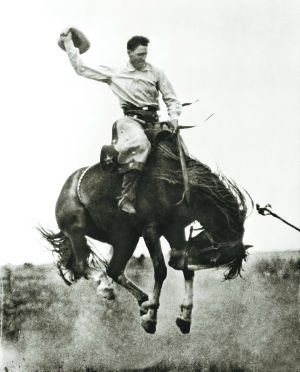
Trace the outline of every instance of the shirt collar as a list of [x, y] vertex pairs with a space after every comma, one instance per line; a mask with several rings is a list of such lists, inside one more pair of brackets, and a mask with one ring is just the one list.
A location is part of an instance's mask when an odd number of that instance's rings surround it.
[[[135, 67], [129, 62], [128, 61], [126, 67], [129, 72], [132, 72], [137, 71]], [[149, 69], [149, 65], [146, 61], [146, 63], [144, 67], [141, 71], [149, 71], [150, 67]]]

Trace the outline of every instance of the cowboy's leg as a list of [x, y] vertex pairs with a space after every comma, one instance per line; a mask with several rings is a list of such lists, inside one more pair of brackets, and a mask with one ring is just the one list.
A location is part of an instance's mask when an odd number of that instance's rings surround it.
[[122, 187], [122, 191], [118, 204], [119, 208], [124, 211], [128, 213], [136, 213], [135, 208], [135, 201], [139, 184], [141, 174], [141, 170], [135, 169], [128, 171], [124, 174], [123, 178]]
[[113, 133], [113, 139], [112, 143], [115, 149], [118, 153], [119, 172], [124, 174], [122, 189], [122, 194], [119, 203], [119, 207], [123, 210], [130, 213], [135, 213], [134, 204], [138, 187], [140, 175], [151, 149], [151, 145], [140, 123], [133, 119], [128, 117], [126, 117], [117, 121], [114, 126]]

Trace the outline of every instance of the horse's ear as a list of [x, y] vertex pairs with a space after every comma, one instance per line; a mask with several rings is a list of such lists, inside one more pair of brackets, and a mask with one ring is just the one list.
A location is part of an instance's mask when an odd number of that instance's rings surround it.
[[244, 245], [245, 250], [246, 250], [253, 247], [253, 245]]

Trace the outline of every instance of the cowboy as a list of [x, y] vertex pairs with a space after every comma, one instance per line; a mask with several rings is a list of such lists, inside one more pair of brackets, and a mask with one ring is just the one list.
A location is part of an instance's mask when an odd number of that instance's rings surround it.
[[[162, 70], [155, 67], [146, 61], [148, 50], [149, 39], [143, 36], [134, 36], [127, 42], [128, 64], [122, 67], [116, 68], [101, 66], [95, 68], [91, 68], [83, 64], [79, 54], [84, 52], [74, 46], [74, 30], [81, 38], [85, 37], [78, 29], [68, 28], [61, 33], [59, 42], [62, 43], [72, 65], [78, 75], [108, 84], [113, 92], [118, 98], [125, 117], [117, 122], [113, 129], [113, 139], [112, 144], [118, 155], [119, 171], [123, 173], [122, 194], [119, 198], [118, 206], [122, 210], [129, 213], [135, 213], [134, 204], [139, 177], [151, 149], [151, 145], [144, 131], [145, 126], [159, 122], [158, 112], [159, 108], [159, 91], [167, 108], [172, 131], [176, 132], [178, 125], [178, 118], [181, 113], [182, 105], [178, 100], [171, 84]], [[90, 46], [87, 43], [85, 50]]]

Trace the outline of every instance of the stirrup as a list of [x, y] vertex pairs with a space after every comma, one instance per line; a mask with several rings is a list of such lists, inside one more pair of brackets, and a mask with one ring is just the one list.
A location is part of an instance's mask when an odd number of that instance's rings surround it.
[[118, 205], [119, 209], [130, 214], [135, 214], [136, 212], [135, 208], [132, 202], [125, 196], [124, 196], [119, 200]]

